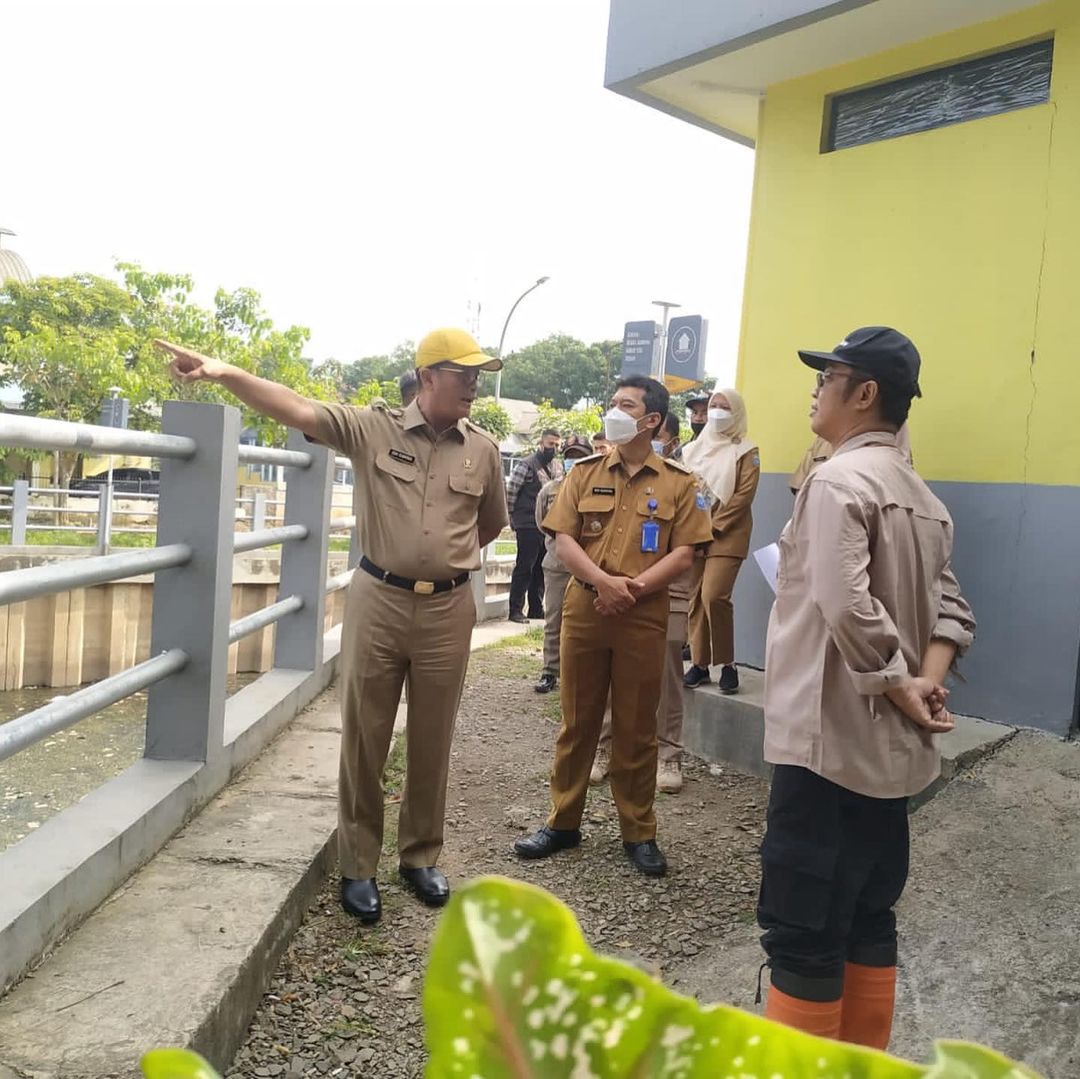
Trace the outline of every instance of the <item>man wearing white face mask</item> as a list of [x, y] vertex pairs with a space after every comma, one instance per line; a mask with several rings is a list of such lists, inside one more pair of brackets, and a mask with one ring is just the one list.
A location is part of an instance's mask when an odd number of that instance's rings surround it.
[[741, 395], [731, 389], [714, 393], [709, 401], [708, 424], [700, 436], [684, 449], [683, 462], [699, 477], [703, 495], [712, 505], [712, 541], [706, 551], [701, 574], [696, 576], [690, 607], [690, 640], [692, 665], [686, 673], [683, 684], [692, 688], [709, 680], [709, 666], [722, 666], [719, 691], [730, 694], [738, 692], [739, 680], [734, 661], [734, 627], [732, 595], [738, 572], [749, 551], [752, 522], [752, 504], [760, 476], [760, 461], [755, 444], [747, 437], [747, 413]]
[[679, 463], [659, 458], [649, 444], [661, 427], [669, 405], [669, 392], [656, 380], [639, 376], [620, 379], [605, 418], [605, 435], [615, 446], [608, 455], [585, 458], [570, 473], [542, 525], [556, 535], [556, 553], [572, 575], [564, 601], [560, 652], [562, 720], [551, 778], [552, 810], [545, 827], [513, 844], [521, 858], [543, 858], [581, 843], [580, 824], [609, 688], [612, 712], [611, 788], [618, 809], [625, 852], [639, 872], [656, 877], [666, 872], [666, 860], [655, 842], [656, 822], [653, 809], [657, 767], [656, 709], [660, 699], [669, 608], [668, 585], [691, 565], [694, 548], [712, 538], [707, 515], [698, 503], [694, 479]]

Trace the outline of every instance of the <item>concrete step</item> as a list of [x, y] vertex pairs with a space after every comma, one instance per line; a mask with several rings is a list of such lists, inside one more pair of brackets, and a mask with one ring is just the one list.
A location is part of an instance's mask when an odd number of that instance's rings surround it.
[[[764, 691], [764, 672], [752, 668], [740, 667], [740, 692], [732, 697], [721, 694], [714, 681], [692, 690], [684, 689], [684, 744], [689, 753], [711, 762], [726, 764], [740, 771], [767, 778], [772, 772], [763, 755], [764, 729], [763, 697]], [[956, 728], [940, 738], [942, 761], [941, 777], [912, 800], [914, 809], [931, 798], [961, 770], [968, 767], [1014, 736], [1016, 728], [972, 717], [956, 716]]]

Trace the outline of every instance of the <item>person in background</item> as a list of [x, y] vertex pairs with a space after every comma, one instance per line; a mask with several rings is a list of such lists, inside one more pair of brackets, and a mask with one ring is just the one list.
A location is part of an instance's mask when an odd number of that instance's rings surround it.
[[771, 976], [765, 1016], [815, 1035], [885, 1049], [889, 1043], [894, 1008], [897, 954], [895, 905], [903, 893], [909, 866], [908, 799], [931, 783], [941, 771], [936, 734], [952, 729], [943, 683], [956, 658], [971, 644], [976, 623], [951, 568], [953, 528], [948, 512], [898, 450], [897, 436], [919, 391], [920, 356], [908, 337], [888, 327], [866, 327], [850, 333], [832, 352], [799, 351], [800, 359], [817, 372], [811, 410], [811, 429], [836, 450], [804, 483], [780, 540], [780, 574], [767, 637], [764, 704], [766, 761], [775, 765], [762, 847], [762, 878], [757, 915]]
[[544, 694], [551, 692], [558, 685], [560, 635], [561, 631], [563, 598], [571, 575], [558, 558], [555, 548], [555, 535], [542, 529], [542, 522], [556, 499], [560, 487], [576, 462], [593, 454], [593, 448], [585, 437], [569, 435], [563, 446], [564, 476], [548, 481], [541, 489], [536, 502], [536, 524], [544, 534], [545, 552], [542, 564], [544, 575], [544, 600], [545, 622], [543, 653], [543, 670], [534, 688], [537, 693]]
[[697, 475], [702, 498], [711, 504], [712, 541], [706, 550], [702, 571], [696, 578], [690, 604], [689, 627], [692, 665], [684, 675], [684, 684], [691, 688], [709, 681], [709, 666], [722, 666], [718, 689], [727, 695], [738, 692], [739, 680], [734, 661], [734, 625], [732, 595], [738, 573], [749, 551], [752, 522], [752, 504], [760, 476], [760, 460], [756, 446], [747, 436], [747, 412], [741, 396], [733, 389], [715, 392], [709, 402], [707, 427], [683, 452], [683, 463]]
[[694, 395], [687, 399], [685, 406], [689, 417], [689, 423], [692, 433], [692, 441], [696, 440], [705, 429], [707, 422], [707, 411], [709, 406], [710, 394], [703, 392]]
[[399, 391], [401, 399], [401, 408], [406, 408], [417, 397], [419, 389], [419, 383], [415, 369], [410, 369], [402, 374], [398, 380]]
[[544, 618], [543, 607], [544, 582], [542, 564], [544, 556], [543, 535], [536, 524], [536, 503], [540, 490], [545, 483], [562, 475], [554, 458], [560, 442], [559, 433], [551, 428], [542, 432], [539, 449], [516, 463], [507, 486], [507, 502], [511, 525], [517, 541], [517, 554], [511, 582], [509, 601], [509, 617], [511, 621], [521, 623]]
[[[820, 437], [816, 437], [789, 480], [789, 487], [793, 494], [797, 494], [807, 479], [821, 464], [830, 459], [834, 452], [831, 444]], [[906, 422], [897, 432], [896, 441], [897, 447], [906, 458], [909, 464], [914, 465], [908, 426]]]
[[657, 438], [653, 440], [652, 447], [659, 457], [681, 460], [680, 445], [680, 424], [677, 416], [669, 411], [662, 428]]
[[624, 851], [639, 872], [655, 877], [666, 873], [666, 859], [656, 843], [655, 788], [657, 765], [656, 712], [661, 694], [670, 582], [689, 568], [695, 547], [710, 540], [709, 516], [697, 503], [694, 479], [680, 463], [660, 459], [650, 447], [669, 409], [669, 392], [659, 381], [636, 375], [618, 380], [604, 424], [607, 437], [617, 444], [607, 456], [595, 455], [576, 465], [543, 524], [557, 534], [556, 553], [573, 575], [564, 600], [561, 642], [561, 721], [551, 778], [552, 808], [547, 824], [532, 835], [518, 839], [513, 846], [520, 858], [543, 858], [578, 845], [590, 771], [602, 725], [606, 697], [611, 692], [613, 734], [612, 791], [619, 814]]

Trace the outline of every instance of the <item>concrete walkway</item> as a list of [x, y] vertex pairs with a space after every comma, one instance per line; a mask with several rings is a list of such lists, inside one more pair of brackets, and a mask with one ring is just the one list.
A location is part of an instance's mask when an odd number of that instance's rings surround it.
[[[0, 1079], [98, 1079], [137, 1076], [140, 1054], [153, 1046], [180, 1045], [197, 1049], [224, 1071], [240, 1043], [265, 986], [333, 864], [340, 723], [336, 687], [323, 694], [274, 741], [269, 748], [45, 960], [0, 1000]], [[521, 633], [527, 627], [498, 621], [474, 629], [473, 650]]]
[[[1017, 734], [969, 770], [963, 770], [912, 818], [912, 873], [899, 913], [902, 963], [893, 1053], [924, 1061], [933, 1039], [954, 1038], [984, 1042], [1041, 1071], [1049, 1079], [1076, 1079], [1080, 1074], [1080, 746], [1026, 730]], [[676, 988], [706, 1001], [725, 1002], [752, 1010], [761, 953], [755, 926], [671, 971]]]

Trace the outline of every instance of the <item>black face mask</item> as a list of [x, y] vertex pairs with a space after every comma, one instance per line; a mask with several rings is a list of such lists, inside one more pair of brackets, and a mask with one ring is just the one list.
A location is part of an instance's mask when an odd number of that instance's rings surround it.
[[707, 422], [691, 422], [690, 426], [696, 438], [707, 426]]
[[555, 448], [542, 448], [537, 452], [537, 456], [540, 462], [546, 465], [552, 461], [555, 455]]

